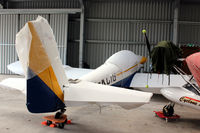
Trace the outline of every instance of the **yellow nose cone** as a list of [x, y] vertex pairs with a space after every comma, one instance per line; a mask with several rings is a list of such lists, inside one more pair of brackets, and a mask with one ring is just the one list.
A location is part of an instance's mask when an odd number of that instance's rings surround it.
[[144, 64], [147, 60], [147, 58], [143, 56], [141, 60], [140, 59], [140, 64]]
[[146, 32], [145, 28], [144, 30], [143, 28], [142, 33], [145, 34]]

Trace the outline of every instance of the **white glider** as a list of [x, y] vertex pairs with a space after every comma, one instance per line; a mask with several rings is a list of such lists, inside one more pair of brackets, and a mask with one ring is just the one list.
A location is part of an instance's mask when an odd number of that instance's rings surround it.
[[109, 85], [122, 86], [126, 85], [130, 85], [130, 82], [134, 74], [138, 71], [140, 67], [146, 60], [147, 58], [136, 55], [130, 51], [121, 51], [117, 53], [112, 56], [101, 66], [95, 70], [92, 71], [76, 80], [71, 80], [66, 77], [65, 71], [62, 65], [60, 60], [56, 42], [51, 28], [46, 19], [38, 16], [37, 20], [28, 22], [25, 25], [16, 36], [16, 48], [20, 62], [24, 71], [27, 85], [25, 85], [26, 91], [22, 90], [26, 93], [27, 101], [26, 105], [29, 111], [33, 113], [53, 112], [58, 110], [63, 109], [67, 106], [81, 105], [90, 103], [103, 104], [116, 104], [124, 108], [129, 109], [137, 107], [149, 102], [152, 96], [152, 93], [143, 92], [121, 88], [120, 87], [108, 86]]

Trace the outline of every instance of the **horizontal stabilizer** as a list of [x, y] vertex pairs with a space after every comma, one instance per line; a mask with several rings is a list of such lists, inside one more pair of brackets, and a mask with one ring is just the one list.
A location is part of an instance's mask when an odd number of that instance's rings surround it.
[[100, 104], [116, 104], [122, 107], [127, 109], [131, 109], [142, 105], [149, 102], [152, 96], [152, 93], [143, 92], [127, 89], [116, 87], [98, 84], [90, 82], [84, 81], [78, 81], [78, 83], [71, 83], [69, 87], [65, 88], [64, 89], [65, 98], [64, 100], [67, 106], [71, 106], [75, 105], [75, 102], [78, 105], [91, 103]]
[[5, 79], [0, 82], [0, 86], [7, 87], [11, 89], [13, 89], [21, 91], [22, 93], [26, 94], [26, 79], [24, 78], [9, 78]]
[[[117, 87], [109, 86], [83, 81], [80, 82], [75, 84], [70, 84], [69, 88], [64, 88], [65, 96], [64, 101], [68, 107], [71, 106], [76, 106], [88, 104], [94, 104], [103, 105], [112, 104], [116, 104], [126, 109], [131, 109], [142, 105], [149, 102], [152, 95], [152, 93], [149, 93], [143, 92], [127, 89]], [[3, 86], [19, 90], [26, 94], [26, 80], [23, 78], [9, 78], [0, 82], [0, 86]]]

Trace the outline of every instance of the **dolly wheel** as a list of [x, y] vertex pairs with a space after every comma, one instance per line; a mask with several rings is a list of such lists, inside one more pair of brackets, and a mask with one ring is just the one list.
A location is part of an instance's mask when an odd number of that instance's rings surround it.
[[59, 128], [63, 129], [65, 124], [66, 123], [59, 123], [58, 126]]
[[47, 120], [47, 126], [50, 126], [52, 123], [52, 121]]
[[68, 124], [68, 119], [66, 119], [64, 123], [67, 124]]
[[163, 112], [164, 116], [169, 116], [167, 117], [172, 116], [173, 116], [174, 112], [174, 107], [170, 105], [165, 105], [163, 108]]
[[60, 119], [66, 110], [67, 109], [61, 109], [59, 113], [58, 111], [55, 115], [55, 119]]
[[63, 113], [59, 112], [58, 111], [55, 115], [56, 120], [57, 119], [61, 118], [61, 117]]

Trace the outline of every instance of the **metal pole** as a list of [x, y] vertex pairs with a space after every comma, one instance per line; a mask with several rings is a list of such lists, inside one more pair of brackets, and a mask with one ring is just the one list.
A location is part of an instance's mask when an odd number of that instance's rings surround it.
[[[65, 55], [64, 58], [64, 62], [63, 62], [66, 66], [67, 62], [67, 55], [68, 53], [67, 52], [68, 48], [67, 50], [68, 46], [68, 40], [67, 42], [68, 38], [68, 32], [69, 18], [69, 14], [66, 14], [66, 24], [67, 22], [66, 26], [66, 30], [65, 28], [66, 32], [65, 30], [66, 34], [66, 42], [64, 46], [65, 52], [64, 51]], [[65, 48], [66, 48], [66, 49], [65, 50]]]
[[173, 25], [173, 43], [176, 45], [178, 45], [178, 30], [179, 26], [178, 21], [179, 16], [180, 4], [180, 0], [175, 0], [174, 16]]
[[84, 39], [84, 5], [82, 0], [80, 0], [81, 8], [82, 10], [80, 16], [80, 34], [79, 49], [79, 68], [82, 68], [83, 66], [83, 53]]
[[73, 14], [82, 12], [82, 10], [78, 8], [73, 8], [75, 9], [0, 9], [0, 14], [60, 14], [64, 13]]

